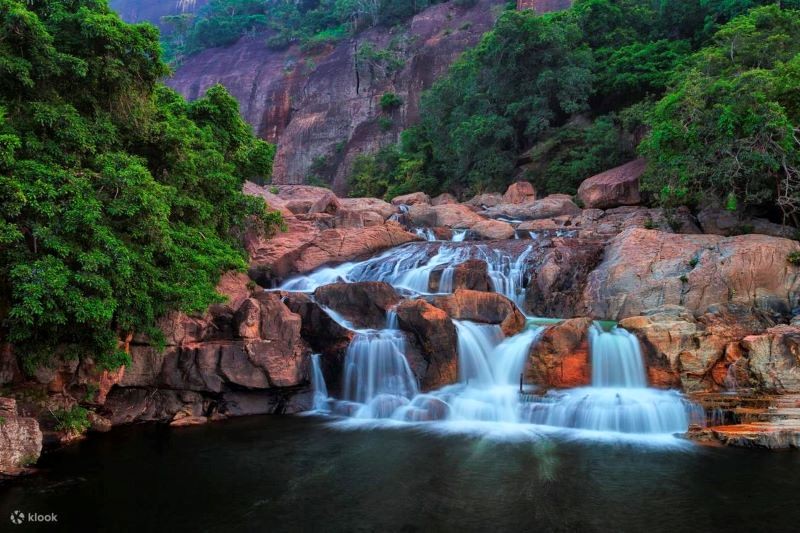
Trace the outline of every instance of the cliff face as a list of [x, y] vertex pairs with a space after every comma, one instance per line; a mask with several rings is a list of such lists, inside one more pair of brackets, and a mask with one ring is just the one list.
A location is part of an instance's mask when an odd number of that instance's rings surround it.
[[[278, 144], [273, 181], [280, 184], [302, 183], [312, 173], [329, 180], [337, 192], [346, 191], [349, 170], [357, 154], [369, 153], [398, 140], [400, 131], [418, 120], [420, 94], [435, 81], [463, 51], [477, 43], [483, 33], [489, 30], [505, 3], [501, 0], [481, 0], [469, 9], [448, 3], [436, 5], [416, 15], [404, 29], [376, 28], [324, 50], [306, 53], [294, 47], [284, 51], [268, 50], [263, 35], [244, 38], [231, 47], [207, 50], [191, 58], [178, 69], [168, 84], [189, 98], [197, 98], [215, 83], [222, 83], [239, 100], [244, 117], [253, 125], [258, 135]], [[390, 112], [383, 111], [379, 104], [380, 96], [391, 91], [402, 99], [403, 105]], [[398, 65], [386, 72], [385, 63], [362, 52], [365, 47], [388, 52]]]

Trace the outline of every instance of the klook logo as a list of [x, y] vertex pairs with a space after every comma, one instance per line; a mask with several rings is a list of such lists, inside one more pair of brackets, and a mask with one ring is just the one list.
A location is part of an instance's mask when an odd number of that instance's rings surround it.
[[58, 522], [58, 516], [54, 513], [49, 513], [45, 514], [39, 513], [28, 513], [27, 515], [21, 511], [15, 509], [10, 516], [10, 521], [16, 525], [20, 525], [25, 522], [32, 523], [54, 523]]

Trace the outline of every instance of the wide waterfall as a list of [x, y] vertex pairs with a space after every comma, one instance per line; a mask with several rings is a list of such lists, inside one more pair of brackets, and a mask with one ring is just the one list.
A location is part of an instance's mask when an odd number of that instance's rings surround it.
[[506, 296], [519, 305], [524, 301], [525, 270], [533, 254], [534, 246], [529, 246], [517, 254], [493, 248], [483, 244], [473, 245], [469, 244], [431, 243], [408, 244], [365, 261], [324, 268], [310, 274], [289, 279], [280, 286], [281, 290], [313, 292], [317, 287], [335, 282], [384, 281], [399, 289], [422, 295], [431, 294], [430, 281], [433, 272], [442, 272], [438, 293], [450, 293], [453, 288], [452, 280], [455, 267], [469, 259], [479, 259], [486, 262], [493, 290]]
[[696, 408], [676, 391], [665, 391], [648, 388], [643, 360], [638, 340], [628, 332], [617, 327], [606, 333], [596, 324], [590, 329], [590, 344], [592, 368], [592, 386], [562, 391], [550, 391], [543, 399], [525, 404], [523, 418], [531, 423], [551, 426], [609, 432], [643, 434], [668, 434], [686, 431], [696, 412]]

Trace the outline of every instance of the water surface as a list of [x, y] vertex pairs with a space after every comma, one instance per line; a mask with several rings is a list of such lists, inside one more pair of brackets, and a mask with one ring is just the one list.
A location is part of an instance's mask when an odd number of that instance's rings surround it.
[[[8, 517], [15, 508], [28, 512], [57, 512], [62, 529], [89, 531], [658, 531], [793, 531], [800, 523], [800, 506], [795, 504], [800, 485], [800, 454], [688, 446], [664, 448], [606, 442], [570, 442], [557, 435], [508, 437], [431, 433], [416, 428], [343, 430], [328, 419], [313, 417], [248, 417], [200, 427], [173, 429], [152, 425], [129, 427], [91, 438], [42, 458], [42, 474], [0, 488], [0, 530], [7, 531]], [[11, 530], [30, 530], [26, 525]]]

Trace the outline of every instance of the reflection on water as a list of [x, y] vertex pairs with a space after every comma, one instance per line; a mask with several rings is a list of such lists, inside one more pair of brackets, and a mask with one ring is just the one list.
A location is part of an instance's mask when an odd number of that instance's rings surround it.
[[791, 531], [800, 520], [800, 512], [794, 502], [800, 486], [800, 454], [687, 446], [679, 450], [653, 449], [624, 444], [567, 442], [556, 436], [540, 435], [443, 434], [408, 428], [341, 431], [317, 417], [254, 417], [194, 428], [171, 429], [149, 425], [115, 430], [43, 458], [43, 474], [0, 488], [0, 517], [8, 517], [12, 510], [57, 512], [62, 529], [96, 531], [514, 531]]

